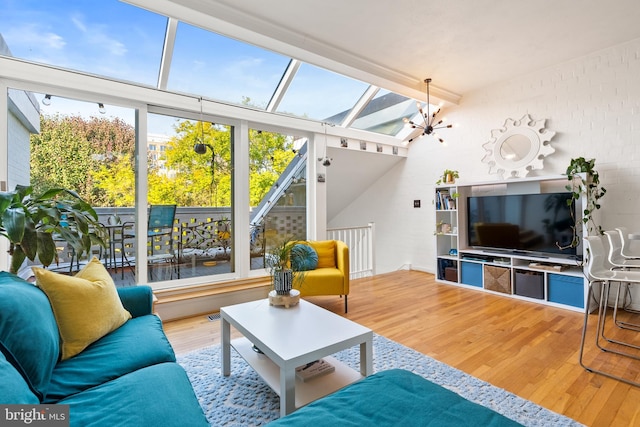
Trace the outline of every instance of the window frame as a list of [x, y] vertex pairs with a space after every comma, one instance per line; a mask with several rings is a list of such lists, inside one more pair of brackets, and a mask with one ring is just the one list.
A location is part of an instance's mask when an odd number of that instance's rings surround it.
[[[137, 184], [135, 214], [136, 220], [136, 236], [147, 236], [147, 146], [148, 112], [170, 114], [194, 120], [200, 120], [200, 101], [198, 97], [176, 94], [122, 82], [118, 82], [9, 58], [0, 58], [0, 63], [7, 63], [9, 74], [21, 75], [20, 80], [0, 75], [0, 88], [6, 96], [0, 96], [0, 123], [8, 124], [8, 88], [43, 93], [89, 102], [102, 102], [136, 110], [136, 176]], [[285, 118], [269, 113], [260, 113], [219, 103], [214, 101], [202, 100], [202, 117], [206, 120], [217, 121], [232, 126], [235, 130], [232, 134], [234, 154], [234, 178], [233, 203], [236, 255], [234, 259], [236, 272], [219, 276], [212, 276], [148, 283], [146, 263], [136, 263], [137, 284], [149, 284], [156, 290], [227, 281], [240, 278], [262, 277], [267, 274], [265, 269], [251, 270], [249, 255], [249, 216], [244, 214], [249, 211], [249, 194], [248, 187], [249, 163], [248, 128], [259, 128], [270, 131], [308, 136], [311, 150], [316, 132], [312, 128], [317, 124], [293, 118]], [[0, 172], [0, 181], [7, 183], [7, 167], [8, 132], [0, 132], [0, 164], [4, 165]], [[309, 197], [313, 190], [307, 189], [307, 235], [312, 239], [316, 234], [316, 225], [312, 222], [315, 216], [316, 203]], [[146, 259], [146, 245], [137, 245], [136, 259]], [[315, 176], [315, 162], [308, 162], [308, 176]], [[8, 256], [0, 258], [0, 268], [8, 270]], [[6, 253], [8, 246], [6, 239], [0, 239], [0, 249]], [[257, 114], [266, 121], [249, 119], [251, 114]], [[59, 86], [50, 85], [50, 81], [64, 82]], [[311, 187], [315, 180], [308, 179], [307, 185]]]

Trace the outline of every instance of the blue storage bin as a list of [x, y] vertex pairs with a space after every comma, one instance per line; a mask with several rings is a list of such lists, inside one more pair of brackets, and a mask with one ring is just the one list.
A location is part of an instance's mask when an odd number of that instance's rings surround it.
[[584, 308], [584, 282], [583, 278], [579, 277], [555, 274], [548, 274], [548, 300], [556, 303], [568, 305], [580, 308]]
[[483, 287], [482, 264], [478, 263], [467, 262], [461, 261], [461, 283], [468, 285], [479, 287]]

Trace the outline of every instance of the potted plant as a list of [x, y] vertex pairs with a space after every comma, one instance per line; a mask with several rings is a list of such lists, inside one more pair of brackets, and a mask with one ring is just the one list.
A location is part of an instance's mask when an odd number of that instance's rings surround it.
[[60, 188], [49, 189], [40, 195], [34, 195], [32, 187], [17, 185], [14, 191], [0, 192], [0, 234], [9, 240], [10, 272], [17, 273], [26, 258], [33, 261], [37, 258], [41, 264], [47, 267], [58, 257], [54, 238], [67, 242], [73, 249], [78, 257], [90, 250], [92, 245], [98, 244], [105, 248], [105, 238], [104, 231], [93, 208], [74, 191]]
[[579, 242], [578, 230], [582, 224], [586, 225], [589, 234], [594, 234], [603, 235], [604, 231], [600, 225], [596, 223], [593, 217], [594, 212], [601, 208], [600, 200], [606, 193], [606, 189], [600, 185], [599, 173], [595, 168], [595, 159], [587, 160], [583, 157], [571, 159], [566, 171], [567, 178], [570, 183], [565, 188], [572, 193], [571, 200], [567, 203], [577, 203], [584, 194], [586, 200], [586, 204], [582, 209], [582, 216], [579, 218], [574, 218], [573, 233], [573, 238], [571, 242], [568, 246], [562, 247], [558, 244], [560, 249], [578, 246]]
[[440, 178], [436, 183], [436, 185], [446, 184], [450, 184], [455, 182], [455, 179], [459, 178], [459, 172], [456, 170], [451, 170], [445, 169], [442, 174]]
[[[297, 271], [292, 268], [291, 263], [292, 254], [297, 242], [304, 243], [288, 237], [277, 242], [271, 247], [266, 256], [266, 265], [270, 274], [273, 288], [279, 296], [288, 294], [293, 287], [293, 285], [301, 282], [304, 276], [304, 271]], [[296, 257], [302, 254], [296, 251]]]

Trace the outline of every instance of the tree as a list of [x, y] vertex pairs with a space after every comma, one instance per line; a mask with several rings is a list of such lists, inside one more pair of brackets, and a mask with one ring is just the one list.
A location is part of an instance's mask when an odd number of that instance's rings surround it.
[[109, 199], [96, 184], [94, 180], [94, 173], [113, 162], [117, 162], [123, 155], [133, 159], [135, 143], [135, 130], [119, 118], [110, 119], [92, 117], [87, 120], [79, 116], [40, 116], [40, 133], [31, 136], [31, 183], [36, 194], [50, 188], [62, 187], [72, 189], [91, 205], [99, 206]]
[[250, 130], [249, 139], [250, 137], [250, 163], [249, 167], [250, 173], [250, 202], [251, 206], [257, 206], [263, 198], [277, 181], [296, 154], [293, 150], [293, 138], [289, 136], [278, 133], [274, 133], [254, 130]]
[[[134, 128], [118, 119], [91, 118], [87, 120], [77, 116], [65, 117], [56, 115], [52, 117], [41, 117], [41, 131], [39, 135], [33, 135], [31, 141], [31, 172], [34, 191], [42, 191], [49, 188], [62, 187], [73, 189], [92, 206], [135, 206], [135, 171], [134, 158], [135, 136]], [[231, 130], [229, 126], [189, 120], [180, 120], [174, 125], [175, 133], [167, 145], [167, 149], [160, 153], [161, 158], [148, 163], [148, 200], [150, 204], [176, 204], [180, 206], [231, 206], [233, 165], [232, 160]], [[293, 138], [284, 134], [250, 130], [250, 202], [252, 206], [257, 206], [294, 157]], [[214, 149], [202, 155], [195, 153], [193, 147], [196, 142], [203, 142]], [[153, 166], [163, 162], [167, 169], [161, 170]]]
[[126, 154], [118, 155], [113, 161], [101, 165], [96, 171], [92, 173], [92, 180], [95, 184], [94, 194], [96, 194], [93, 200], [94, 206], [102, 206], [123, 207], [135, 205], [135, 174], [132, 160], [130, 155]]

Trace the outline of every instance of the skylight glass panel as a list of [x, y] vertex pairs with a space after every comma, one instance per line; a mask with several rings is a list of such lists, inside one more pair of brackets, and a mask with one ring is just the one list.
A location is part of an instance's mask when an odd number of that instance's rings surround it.
[[358, 116], [351, 127], [392, 136], [394, 136], [403, 129], [404, 125], [403, 118], [412, 118], [418, 111], [415, 100], [403, 96], [386, 90], [380, 90], [378, 93]]
[[288, 64], [290, 59], [263, 49], [247, 44], [180, 22], [177, 31], [173, 57], [167, 87], [171, 91], [199, 94], [210, 98], [237, 104], [245, 104], [264, 109], [271, 98]]
[[277, 110], [277, 112], [338, 124], [353, 107], [370, 85], [308, 64], [303, 63], [300, 67]]
[[116, 0], [89, 1], [83, 0], [0, 0], [0, 31], [13, 57], [108, 77], [156, 86], [167, 22], [167, 18]]

